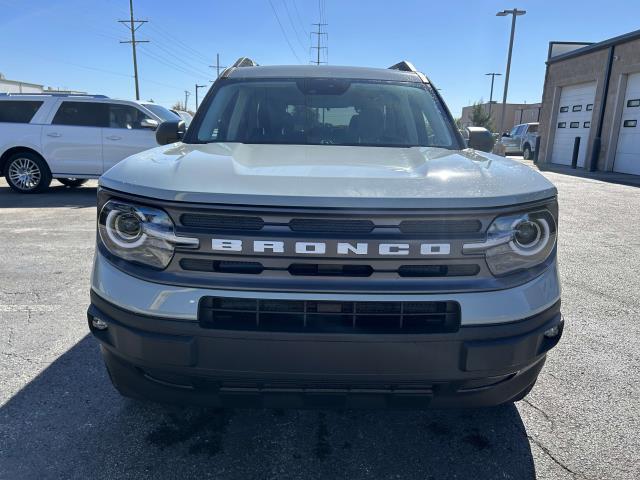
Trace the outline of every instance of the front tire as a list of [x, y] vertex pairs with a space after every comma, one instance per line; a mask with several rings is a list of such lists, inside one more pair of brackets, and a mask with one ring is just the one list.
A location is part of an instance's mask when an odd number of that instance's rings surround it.
[[533, 156], [532, 154], [531, 147], [527, 144], [526, 144], [523, 149], [523, 158], [526, 160], [532, 160]]
[[52, 180], [51, 173], [45, 161], [37, 154], [30, 152], [19, 152], [14, 154], [8, 159], [5, 169], [5, 178], [11, 189], [19, 193], [40, 193], [47, 190]]
[[58, 178], [57, 180], [64, 185], [68, 187], [73, 188], [79, 187], [86, 183], [88, 181], [87, 179], [69, 178]]

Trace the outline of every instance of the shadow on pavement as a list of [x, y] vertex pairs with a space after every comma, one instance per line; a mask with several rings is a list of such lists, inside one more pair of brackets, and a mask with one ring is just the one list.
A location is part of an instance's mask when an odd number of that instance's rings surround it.
[[97, 200], [97, 190], [95, 183], [90, 185], [77, 188], [71, 188], [61, 185], [53, 181], [51, 186], [45, 193], [33, 194], [22, 194], [12, 191], [3, 180], [0, 184], [0, 208], [40, 208], [73, 207], [80, 208], [96, 206]]
[[524, 426], [514, 405], [484, 410], [408, 412], [237, 410], [170, 407], [121, 399], [111, 387], [94, 340], [87, 335], [0, 408], [0, 478], [295, 478], [434, 478], [501, 478], [524, 479], [536, 478], [533, 460]]

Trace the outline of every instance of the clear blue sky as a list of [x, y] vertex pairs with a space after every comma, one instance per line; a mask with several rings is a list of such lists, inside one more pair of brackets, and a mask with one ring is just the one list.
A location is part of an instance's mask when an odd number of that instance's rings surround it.
[[[520, 0], [510, 3], [503, 0], [324, 0], [330, 64], [387, 67], [402, 59], [409, 59], [432, 79], [457, 117], [463, 105], [489, 96], [489, 80], [485, 72], [505, 72], [510, 22], [509, 17], [496, 17], [495, 12], [507, 8], [526, 9], [528, 13], [518, 20], [508, 101], [536, 103], [541, 97], [549, 40], [598, 41], [640, 28], [640, 0], [590, 0]], [[245, 54], [262, 64], [308, 63], [309, 57], [309, 33], [319, 16], [318, 0], [135, 0], [136, 17], [150, 21], [138, 30], [138, 38], [151, 41], [139, 48], [139, 67], [142, 97], [167, 105], [184, 98], [184, 89], [193, 91], [195, 82], [209, 85], [216, 52], [220, 52], [223, 65]], [[88, 91], [121, 98], [134, 97], [130, 46], [117, 42], [128, 38], [128, 30], [116, 20], [128, 18], [128, 0], [0, 0], [0, 70], [7, 78]], [[503, 77], [498, 77], [494, 97], [501, 97]], [[282, 25], [291, 46], [287, 43], [277, 19]]]

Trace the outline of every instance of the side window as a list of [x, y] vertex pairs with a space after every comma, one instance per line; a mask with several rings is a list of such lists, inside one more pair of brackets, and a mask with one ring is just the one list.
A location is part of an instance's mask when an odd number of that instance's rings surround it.
[[60, 125], [84, 126], [97, 127], [105, 127], [107, 124], [107, 104], [102, 103], [63, 101], [53, 119], [51, 124]]
[[112, 104], [108, 104], [109, 112], [109, 121], [108, 126], [109, 128], [132, 129], [142, 129], [141, 123], [143, 119], [151, 119], [147, 115], [140, 110], [130, 105]]
[[0, 101], [0, 122], [5, 123], [29, 123], [43, 102], [41, 101], [8, 101]]
[[517, 127], [516, 136], [520, 136], [523, 135], [526, 128], [526, 125], [519, 125], [521, 126]]

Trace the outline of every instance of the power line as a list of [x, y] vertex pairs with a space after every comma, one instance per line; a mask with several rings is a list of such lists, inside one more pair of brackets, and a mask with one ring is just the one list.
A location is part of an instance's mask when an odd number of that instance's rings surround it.
[[300, 59], [294, 49], [278, 16], [277, 12], [272, 2], [272, 0], [268, 0], [281, 31], [291, 51], [299, 63], [302, 63]]
[[284, 5], [287, 16], [297, 39], [299, 43], [303, 50], [307, 49], [302, 41], [294, 22], [289, 10], [286, 0], [282, 0], [283, 5]]
[[154, 52], [148, 50], [148, 49], [144, 49], [140, 52], [146, 56], [174, 70], [187, 75], [191, 77], [202, 78], [208, 78], [208, 75], [192, 71], [163, 57], [158, 55]]
[[121, 23], [129, 28], [131, 35], [131, 41], [120, 41], [120, 43], [130, 43], [132, 46], [133, 63], [135, 84], [135, 88], [136, 100], [140, 100], [138, 71], [137, 64], [136, 45], [139, 43], [148, 43], [148, 40], [136, 40], [135, 33], [143, 24], [148, 22], [145, 20], [134, 20], [133, 4], [133, 0], [129, 0], [130, 12], [130, 20], [120, 20], [117, 22]]
[[177, 50], [179, 49], [186, 54], [190, 55], [191, 59], [198, 62], [206, 62], [208, 57], [202, 53], [194, 49], [180, 40], [178, 39], [158, 25], [155, 25], [155, 19], [154, 24], [150, 24], [150, 27], [163, 37], [169, 40], [169, 44]]
[[308, 37], [308, 33], [304, 26], [305, 23], [303, 21], [299, 12], [299, 11], [296, 0], [292, 0], [293, 6], [294, 4], [294, 9], [301, 28], [306, 37], [307, 35]]

